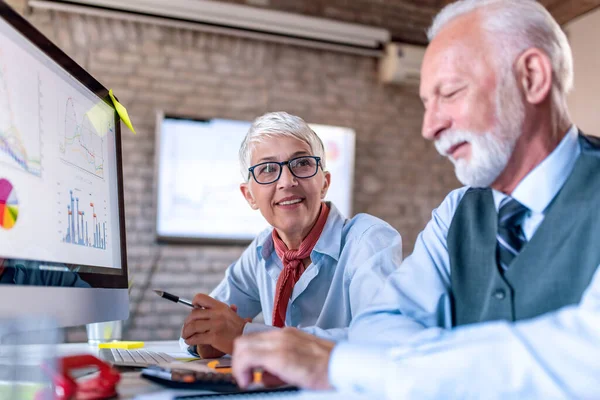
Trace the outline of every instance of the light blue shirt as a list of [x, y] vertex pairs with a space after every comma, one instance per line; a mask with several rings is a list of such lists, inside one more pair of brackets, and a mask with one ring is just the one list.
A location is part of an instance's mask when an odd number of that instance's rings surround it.
[[[391, 398], [597, 398], [600, 393], [600, 272], [596, 272], [580, 303], [532, 319], [515, 322], [497, 321], [470, 325], [451, 330], [450, 285], [450, 265], [446, 240], [449, 227], [460, 200], [468, 188], [462, 188], [452, 192], [433, 213], [432, 218], [417, 240], [414, 252], [387, 281], [382, 292], [367, 309], [352, 322], [349, 343], [340, 344], [334, 349], [329, 368], [331, 383], [339, 389], [361, 391]], [[569, 176], [580, 153], [576, 128], [572, 127], [556, 149], [520, 182], [512, 196], [531, 210], [522, 227], [529, 240], [543, 219], [548, 206]], [[496, 208], [506, 195], [494, 191]], [[363, 344], [374, 341], [382, 345], [370, 346]]]
[[[287, 308], [285, 324], [329, 340], [337, 341], [347, 338], [348, 327], [353, 318], [366, 307], [380, 290], [386, 279], [402, 262], [402, 244], [400, 234], [386, 222], [367, 214], [359, 214], [351, 219], [345, 219], [333, 204], [329, 203], [330, 211], [322, 233], [310, 255], [312, 261], [295, 285]], [[224, 279], [210, 295], [214, 298], [228, 304], [235, 304], [241, 317], [255, 318], [262, 311], [265, 324], [249, 323], [245, 325], [244, 334], [272, 329], [272, 317], [276, 284], [283, 265], [275, 251], [271, 234], [273, 229], [267, 229], [258, 235], [238, 260], [227, 269]]]

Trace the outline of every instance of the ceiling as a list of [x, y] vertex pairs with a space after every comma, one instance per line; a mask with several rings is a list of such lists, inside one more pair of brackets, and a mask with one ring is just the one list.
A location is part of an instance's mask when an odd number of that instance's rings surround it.
[[[425, 31], [431, 22], [434, 15], [446, 4], [453, 0], [218, 0], [223, 2], [249, 5], [257, 7], [296, 13], [385, 28], [390, 31], [394, 41], [417, 44], [426, 44]], [[561, 25], [600, 6], [600, 0], [537, 0], [547, 8]]]

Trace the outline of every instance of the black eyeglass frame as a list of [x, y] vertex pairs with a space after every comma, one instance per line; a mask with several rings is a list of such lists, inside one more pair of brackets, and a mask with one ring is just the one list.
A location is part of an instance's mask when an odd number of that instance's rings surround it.
[[[268, 161], [257, 164], [248, 168], [248, 170], [253, 178], [257, 184], [266, 185], [276, 182], [280, 179], [284, 166], [287, 166], [291, 174], [295, 177], [299, 179], [306, 179], [314, 177], [318, 172], [319, 167], [320, 165], [322, 170], [322, 165], [320, 161], [322, 157], [314, 156], [299, 156], [286, 161], [281, 162], [273, 161]], [[316, 165], [315, 172], [309, 176], [301, 177], [295, 174], [289, 164], [294, 161], [303, 158], [311, 158], [315, 160], [317, 164]], [[277, 164], [280, 166], [279, 173], [276, 179], [266, 183], [259, 182], [256, 178], [254, 173], [254, 169], [261, 166], [268, 164]]]

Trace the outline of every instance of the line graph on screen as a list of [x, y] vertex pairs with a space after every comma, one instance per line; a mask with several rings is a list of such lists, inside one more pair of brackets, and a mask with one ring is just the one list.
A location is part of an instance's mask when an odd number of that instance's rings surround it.
[[107, 134], [113, 133], [112, 116], [98, 106], [87, 107], [80, 104], [72, 97], [66, 97], [65, 101], [59, 105], [59, 113], [61, 126], [59, 130], [59, 151], [64, 162], [87, 172], [99, 178], [104, 179], [104, 167], [106, 147], [105, 140]]
[[[42, 129], [43, 125], [40, 112], [42, 95], [41, 90], [41, 82], [39, 76], [9, 68], [3, 63], [5, 54], [0, 47], [0, 162], [25, 171], [40, 178], [42, 174]], [[38, 104], [32, 103], [24, 94], [38, 99]]]

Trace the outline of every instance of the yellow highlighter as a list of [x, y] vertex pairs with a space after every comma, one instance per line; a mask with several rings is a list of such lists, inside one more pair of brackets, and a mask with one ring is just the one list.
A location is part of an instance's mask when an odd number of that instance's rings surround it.
[[[209, 368], [213, 369], [217, 372], [222, 373], [232, 373], [232, 369], [229, 363], [225, 366], [221, 366], [219, 360], [213, 360], [206, 364]], [[262, 377], [263, 373], [262, 369], [256, 369], [253, 373], [253, 384], [258, 385], [262, 385]]]
[[113, 342], [101, 343], [97, 346], [100, 348], [108, 348], [129, 349], [134, 349], [143, 348], [144, 346], [144, 342], [142, 341], [115, 341]]
[[220, 362], [218, 360], [214, 360], [209, 362], [208, 361], [207, 366], [212, 369], [213, 369], [217, 372], [222, 373], [231, 373], [233, 369], [229, 366], [219, 366]]

